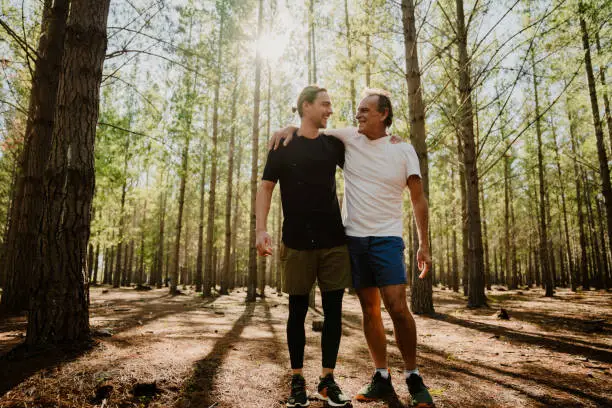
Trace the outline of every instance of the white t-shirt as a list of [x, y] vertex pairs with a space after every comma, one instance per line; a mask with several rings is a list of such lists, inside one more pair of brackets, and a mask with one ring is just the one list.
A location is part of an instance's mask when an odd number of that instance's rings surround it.
[[347, 235], [356, 237], [377, 236], [402, 236], [403, 228], [403, 192], [411, 175], [421, 176], [418, 157], [413, 146], [408, 143], [391, 144], [389, 136], [374, 140], [368, 139], [365, 135], [358, 133], [357, 128], [347, 128], [324, 132], [340, 139], [346, 146], [344, 171], [345, 187], [342, 212], [343, 221]]

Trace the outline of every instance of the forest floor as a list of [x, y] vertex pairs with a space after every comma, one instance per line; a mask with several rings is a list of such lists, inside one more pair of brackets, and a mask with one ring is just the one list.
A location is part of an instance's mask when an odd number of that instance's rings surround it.
[[[180, 296], [170, 297], [165, 289], [143, 292], [128, 288], [95, 287], [91, 289], [91, 327], [98, 332], [95, 346], [83, 352], [63, 353], [46, 352], [24, 357], [0, 360], [0, 407], [139, 407], [282, 407], [289, 392], [290, 374], [285, 331], [288, 298], [268, 289], [266, 297], [250, 304], [244, 303], [245, 293], [241, 290], [228, 295], [205, 300], [188, 289]], [[574, 293], [559, 289], [553, 298], [544, 298], [542, 290], [488, 291], [489, 309], [467, 309], [465, 297], [451, 291], [434, 288], [436, 315], [415, 317], [418, 329], [418, 358], [420, 370], [438, 407], [543, 407], [612, 406], [612, 293], [596, 291]], [[361, 312], [357, 298], [347, 293], [344, 303], [344, 329], [335, 378], [346, 394], [353, 396], [370, 378], [373, 368], [361, 329]], [[355, 408], [406, 407], [408, 395], [403, 379], [401, 360], [393, 337], [391, 320], [385, 315], [391, 369], [398, 399], [384, 403], [354, 403]], [[321, 319], [321, 308], [308, 312], [305, 375], [309, 390], [315, 390], [320, 367], [320, 334], [311, 330], [312, 319]], [[22, 341], [25, 331], [25, 319], [21, 318], [0, 319], [0, 356]], [[497, 317], [500, 308], [506, 309], [511, 319], [503, 320]], [[323, 407], [323, 403], [312, 401], [311, 408]]]

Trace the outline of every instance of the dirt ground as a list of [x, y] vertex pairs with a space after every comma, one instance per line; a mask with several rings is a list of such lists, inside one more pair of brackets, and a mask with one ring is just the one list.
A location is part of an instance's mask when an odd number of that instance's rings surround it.
[[[285, 331], [288, 298], [268, 289], [266, 297], [251, 304], [244, 303], [245, 293], [241, 290], [229, 295], [206, 300], [188, 290], [181, 296], [170, 297], [165, 289], [143, 292], [125, 288], [96, 287], [91, 290], [91, 327], [98, 332], [95, 345], [85, 352], [43, 352], [26, 357], [0, 360], [0, 407], [278, 407], [282, 407], [289, 392], [290, 373]], [[612, 406], [612, 293], [590, 291], [575, 293], [559, 289], [553, 299], [544, 298], [541, 290], [489, 291], [490, 309], [467, 310], [464, 296], [437, 287], [434, 291], [436, 312], [435, 316], [417, 316], [419, 368], [439, 407], [543, 407]], [[344, 329], [335, 378], [345, 393], [352, 396], [370, 379], [373, 368], [361, 329], [360, 307], [355, 296], [347, 294], [344, 303]], [[391, 320], [385, 315], [391, 372], [399, 399], [385, 403], [353, 403], [356, 408], [407, 406], [408, 393], [403, 380], [401, 360], [393, 337]], [[312, 320], [321, 318], [320, 306], [308, 313], [305, 376], [310, 390], [315, 389], [320, 368], [320, 334], [311, 330]], [[24, 339], [25, 324], [24, 317], [0, 320], [0, 356]], [[508, 311], [510, 320], [502, 320], [496, 316], [502, 307]], [[312, 408], [322, 407], [324, 403], [312, 401]]]

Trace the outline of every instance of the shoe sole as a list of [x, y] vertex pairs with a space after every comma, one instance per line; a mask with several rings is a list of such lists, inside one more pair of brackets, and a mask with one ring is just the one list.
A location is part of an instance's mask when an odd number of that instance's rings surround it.
[[292, 404], [286, 403], [286, 407], [290, 408], [299, 407], [308, 407], [310, 405], [310, 401], [307, 400], [305, 404], [298, 403], [294, 404]]
[[354, 398], [358, 401], [361, 402], [369, 402], [382, 401], [385, 399], [383, 398], [377, 398], [367, 397], [363, 395], [358, 395]]
[[351, 401], [348, 401], [344, 403], [335, 403], [328, 398], [330, 397], [325, 397], [317, 392], [314, 395], [315, 398], [321, 401], [326, 401], [329, 406], [336, 407], [352, 407], [352, 405]]

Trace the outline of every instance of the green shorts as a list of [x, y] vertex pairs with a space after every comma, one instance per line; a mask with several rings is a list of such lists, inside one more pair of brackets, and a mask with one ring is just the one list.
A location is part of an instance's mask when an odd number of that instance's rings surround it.
[[342, 289], [350, 287], [352, 282], [350, 270], [350, 261], [347, 246], [343, 245], [331, 248], [307, 250], [297, 250], [283, 246], [284, 250], [281, 251], [281, 262], [284, 268], [284, 281], [285, 291], [291, 295], [305, 295], [309, 293], [316, 280], [321, 291], [329, 291]]

